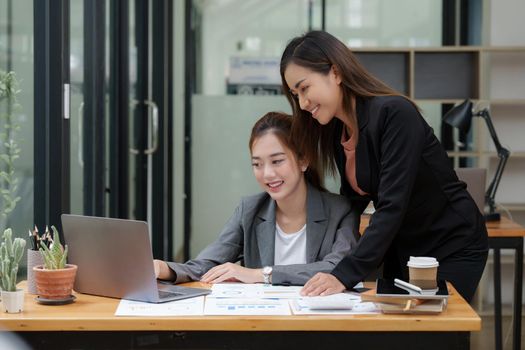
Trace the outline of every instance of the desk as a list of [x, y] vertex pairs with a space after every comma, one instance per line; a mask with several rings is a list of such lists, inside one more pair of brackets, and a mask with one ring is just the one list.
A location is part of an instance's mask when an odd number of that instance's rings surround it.
[[[493, 249], [494, 269], [494, 285], [495, 307], [495, 340], [496, 350], [502, 350], [502, 324], [501, 301], [501, 270], [500, 249], [515, 249], [515, 266], [514, 289], [513, 314], [514, 321], [513, 328], [513, 350], [521, 350], [521, 330], [522, 308], [523, 268], [523, 245], [525, 233], [525, 228], [507, 218], [502, 217], [500, 221], [486, 223], [488, 234], [489, 248]], [[369, 222], [369, 216], [361, 216], [360, 233], [364, 232]]]
[[500, 249], [515, 249], [515, 254], [514, 298], [513, 305], [513, 317], [514, 321], [513, 328], [513, 350], [521, 350], [521, 331], [522, 309], [523, 268], [523, 238], [525, 235], [525, 228], [506, 218], [502, 217], [501, 221], [491, 222], [486, 223], [489, 239], [489, 248], [493, 249], [494, 279], [495, 315], [495, 349], [502, 350], [502, 323], [501, 300], [501, 264]]
[[451, 294], [447, 310], [438, 315], [394, 315], [378, 314], [370, 315], [296, 316], [204, 316], [182, 317], [119, 317], [113, 316], [120, 300], [79, 294], [74, 304], [60, 306], [48, 306], [36, 304], [32, 295], [26, 295], [24, 312], [19, 314], [0, 314], [0, 324], [4, 329], [17, 332], [36, 349], [102, 348], [135, 349], [185, 348], [190, 349], [215, 348], [272, 349], [340, 349], [356, 348], [385, 349], [469, 349], [471, 331], [480, 331], [481, 319], [456, 291], [450, 286]]

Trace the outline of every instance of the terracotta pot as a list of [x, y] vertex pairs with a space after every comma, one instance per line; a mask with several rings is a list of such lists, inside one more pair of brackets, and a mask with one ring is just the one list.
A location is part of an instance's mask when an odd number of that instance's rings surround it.
[[34, 275], [36, 283], [37, 294], [42, 298], [54, 300], [66, 299], [71, 296], [74, 282], [77, 270], [77, 265], [66, 264], [64, 269], [50, 270], [44, 268], [44, 265], [40, 265], [33, 267]]

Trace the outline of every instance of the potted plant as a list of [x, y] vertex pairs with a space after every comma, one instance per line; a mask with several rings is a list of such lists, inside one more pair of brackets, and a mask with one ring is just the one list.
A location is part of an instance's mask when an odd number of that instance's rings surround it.
[[4, 311], [10, 313], [17, 313], [23, 311], [24, 297], [24, 290], [16, 288], [19, 263], [22, 257], [26, 243], [25, 239], [19, 238], [12, 239], [12, 230], [9, 228], [3, 232], [3, 240], [0, 247], [0, 267], [1, 283], [2, 289], [1, 294]]
[[37, 294], [38, 294], [37, 301], [47, 304], [63, 304], [71, 302], [76, 298], [72, 294], [72, 290], [78, 266], [70, 264], [66, 264], [67, 254], [68, 250], [67, 245], [64, 247], [60, 241], [60, 237], [56, 228], [52, 225], [53, 237], [47, 237], [48, 247], [42, 240], [39, 248], [44, 260], [44, 264], [33, 267], [36, 284]]
[[19, 107], [16, 96], [20, 91], [18, 88], [18, 82], [14, 72], [5, 72], [0, 69], [0, 189], [2, 197], [0, 201], [0, 228], [5, 229], [8, 217], [12, 212], [20, 199], [18, 192], [18, 178], [16, 177], [14, 163], [19, 158], [21, 149], [16, 141], [16, 133], [20, 128], [15, 119], [14, 113]]

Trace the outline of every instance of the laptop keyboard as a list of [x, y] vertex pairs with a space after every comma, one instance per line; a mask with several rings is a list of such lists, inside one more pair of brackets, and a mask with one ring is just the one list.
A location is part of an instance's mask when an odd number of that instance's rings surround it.
[[158, 291], [159, 299], [169, 298], [171, 297], [183, 295], [183, 293], [173, 292], [162, 291]]

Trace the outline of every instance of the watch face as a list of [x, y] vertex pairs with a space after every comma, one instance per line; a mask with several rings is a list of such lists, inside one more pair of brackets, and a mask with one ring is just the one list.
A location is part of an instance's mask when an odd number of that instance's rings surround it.
[[272, 267], [267, 266], [263, 268], [263, 274], [268, 275], [270, 275], [272, 272]]

